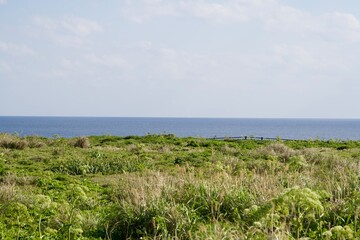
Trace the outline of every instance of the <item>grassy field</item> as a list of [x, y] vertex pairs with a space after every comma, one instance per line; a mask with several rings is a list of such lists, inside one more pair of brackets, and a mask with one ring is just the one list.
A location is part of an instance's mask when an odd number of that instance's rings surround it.
[[97, 136], [68, 139], [63, 138], [21, 137], [1, 133], [0, 138], [0, 239], [238, 239], [360, 239], [360, 230], [358, 221], [360, 210], [360, 142], [354, 141], [258, 141], [254, 140], [222, 141], [197, 138], [178, 138], [171, 135], [151, 135], [140, 137]]

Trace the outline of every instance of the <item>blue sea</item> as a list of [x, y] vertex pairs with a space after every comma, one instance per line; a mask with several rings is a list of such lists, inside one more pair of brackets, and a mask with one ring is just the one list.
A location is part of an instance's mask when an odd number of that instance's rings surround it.
[[270, 138], [279, 137], [285, 139], [320, 139], [327, 140], [331, 139], [354, 140], [360, 140], [360, 119], [281, 119], [237, 118], [144, 118], [122, 117], [0, 117], [0, 132], [7, 133], [18, 134], [21, 136], [27, 136], [32, 135], [50, 137], [58, 136], [67, 137], [99, 135], [127, 136], [132, 135], [161, 134], [175, 134], [176, 136], [183, 137], [191, 136], [196, 137], [235, 137], [252, 136]]

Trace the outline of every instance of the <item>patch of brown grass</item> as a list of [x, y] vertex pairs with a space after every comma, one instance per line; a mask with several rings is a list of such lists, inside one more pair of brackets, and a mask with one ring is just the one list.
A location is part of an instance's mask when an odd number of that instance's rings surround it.
[[16, 194], [15, 184], [10, 184], [4, 183], [0, 185], [0, 203], [5, 204], [10, 202], [15, 198]]
[[0, 147], [11, 149], [15, 149], [22, 150], [26, 148], [29, 144], [26, 140], [13, 135], [7, 134], [1, 134], [0, 137]]
[[288, 161], [291, 157], [296, 155], [297, 153], [296, 151], [282, 143], [273, 143], [269, 145], [258, 150], [256, 150], [257, 152], [258, 153], [265, 156], [275, 156], [279, 158], [279, 160], [283, 161], [284, 162]]
[[89, 138], [85, 137], [81, 137], [77, 138], [73, 141], [72, 146], [82, 148], [89, 148], [90, 146], [90, 142]]

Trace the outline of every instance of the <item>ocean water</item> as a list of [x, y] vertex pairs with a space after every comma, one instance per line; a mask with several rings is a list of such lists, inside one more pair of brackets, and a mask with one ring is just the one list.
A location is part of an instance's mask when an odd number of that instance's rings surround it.
[[51, 137], [58, 136], [67, 137], [101, 135], [128, 136], [133, 135], [160, 134], [174, 134], [180, 137], [192, 136], [195, 137], [229, 137], [252, 136], [271, 138], [280, 137], [284, 139], [325, 139], [360, 140], [360, 119], [264, 119], [238, 118], [154, 118], [110, 117], [0, 117], [0, 132], [15, 133], [24, 136], [33, 135]]

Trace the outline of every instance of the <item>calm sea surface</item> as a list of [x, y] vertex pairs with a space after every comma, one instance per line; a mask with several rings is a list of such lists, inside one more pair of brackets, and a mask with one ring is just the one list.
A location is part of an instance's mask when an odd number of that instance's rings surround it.
[[181, 137], [189, 136], [200, 137], [246, 136], [271, 137], [277, 137], [293, 139], [307, 139], [312, 138], [329, 139], [360, 140], [360, 119], [353, 120], [327, 119], [248, 119], [194, 118], [134, 118], [112, 117], [0, 117], [0, 132], [13, 133], [21, 134], [21, 136], [32, 135], [51, 137], [58, 135], [65, 137], [100, 135], [112, 135], [121, 136], [155, 134], [171, 133]]

